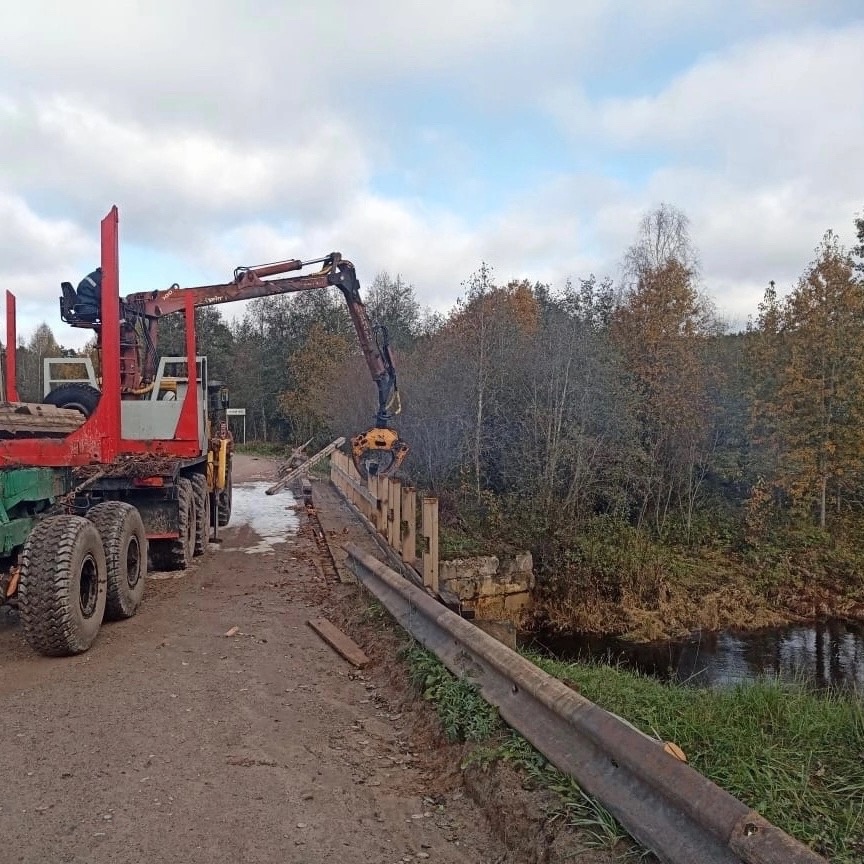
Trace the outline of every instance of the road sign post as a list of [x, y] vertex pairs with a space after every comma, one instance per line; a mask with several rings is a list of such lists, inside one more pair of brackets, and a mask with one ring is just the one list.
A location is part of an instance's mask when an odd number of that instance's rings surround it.
[[246, 408], [227, 408], [226, 413], [227, 417], [242, 417], [243, 421], [243, 444], [246, 444]]

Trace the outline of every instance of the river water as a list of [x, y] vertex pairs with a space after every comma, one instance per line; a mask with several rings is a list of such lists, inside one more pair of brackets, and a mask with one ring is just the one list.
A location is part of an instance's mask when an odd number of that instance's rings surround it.
[[745, 632], [696, 633], [687, 638], [653, 643], [633, 643], [614, 638], [584, 634], [572, 634], [565, 636], [537, 636], [526, 638], [523, 644], [553, 655], [560, 659], [585, 660], [590, 659], [620, 664], [658, 678], [700, 687], [723, 687], [768, 676], [785, 681], [801, 681], [820, 689], [831, 687], [864, 691], [864, 625], [838, 621], [827, 621], [811, 625]]

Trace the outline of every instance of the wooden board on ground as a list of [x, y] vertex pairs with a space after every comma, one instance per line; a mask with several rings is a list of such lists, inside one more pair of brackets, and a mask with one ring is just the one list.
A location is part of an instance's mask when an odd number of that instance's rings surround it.
[[313, 629], [335, 650], [346, 660], [358, 668], [363, 668], [369, 664], [370, 660], [356, 643], [325, 618], [308, 619], [307, 624]]

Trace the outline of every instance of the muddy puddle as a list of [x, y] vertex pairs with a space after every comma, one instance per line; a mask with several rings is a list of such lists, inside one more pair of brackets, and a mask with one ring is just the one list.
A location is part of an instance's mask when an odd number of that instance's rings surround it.
[[839, 621], [828, 621], [811, 625], [743, 632], [697, 633], [687, 638], [660, 642], [636, 644], [613, 638], [585, 634], [526, 637], [521, 644], [562, 659], [602, 661], [621, 665], [661, 679], [698, 687], [723, 687], [767, 677], [789, 682], [804, 682], [820, 690], [831, 687], [864, 692], [864, 625]]
[[283, 543], [297, 533], [299, 526], [296, 500], [289, 490], [272, 496], [265, 495], [266, 489], [272, 485], [272, 481], [241, 484], [234, 487], [233, 492], [232, 513], [229, 528], [236, 529], [248, 528], [255, 536], [257, 542], [240, 546], [233, 537], [226, 538], [226, 549], [242, 548], [247, 554], [256, 554], [272, 552], [276, 544]]

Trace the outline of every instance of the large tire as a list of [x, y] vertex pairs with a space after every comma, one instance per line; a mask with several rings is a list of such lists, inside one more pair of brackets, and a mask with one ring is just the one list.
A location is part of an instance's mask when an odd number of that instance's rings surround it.
[[232, 468], [230, 461], [227, 467], [225, 488], [218, 495], [218, 499], [217, 514], [219, 527], [225, 527], [229, 524], [231, 516], [233, 495]]
[[88, 384], [77, 383], [59, 384], [44, 399], [44, 404], [52, 405], [56, 407], [77, 410], [86, 417], [90, 417], [95, 410], [101, 397], [101, 392], [97, 389]]
[[36, 523], [25, 544], [21, 559], [21, 573], [18, 595], [19, 611], [25, 637], [33, 649], [46, 656], [65, 656], [86, 651], [96, 639], [104, 616], [107, 593], [107, 567], [101, 538], [95, 526], [88, 520], [78, 516], [63, 515], [46, 518]]
[[144, 594], [147, 569], [148, 541], [142, 519], [137, 509], [128, 503], [117, 501], [109, 501], [93, 507], [86, 515], [96, 527], [102, 539], [107, 565], [107, 594], [105, 616], [108, 620], [128, 619], [136, 613]]
[[196, 527], [195, 505], [192, 484], [188, 479], [182, 478], [177, 481], [178, 527], [179, 534], [178, 538], [151, 544], [151, 555], [155, 569], [166, 571], [178, 571], [186, 569], [191, 565], [194, 554]]
[[207, 552], [209, 545], [211, 523], [210, 502], [210, 495], [206, 475], [199, 473], [191, 477], [195, 503], [196, 519], [196, 525], [194, 553], [197, 557]]

